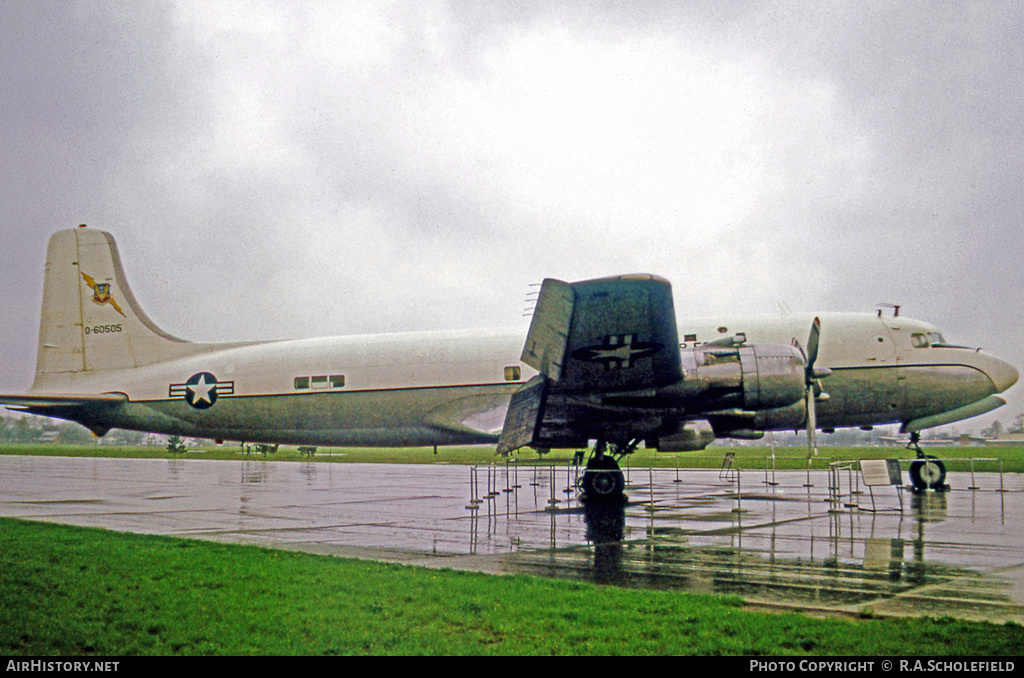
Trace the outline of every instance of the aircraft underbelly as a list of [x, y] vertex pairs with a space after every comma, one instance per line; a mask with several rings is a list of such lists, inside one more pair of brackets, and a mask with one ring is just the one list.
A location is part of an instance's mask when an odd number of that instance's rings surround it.
[[[125, 404], [118, 414], [114, 427], [148, 430], [188, 436], [254, 442], [340, 446], [395, 446], [494, 443], [501, 430], [474, 429], [471, 424], [490, 410], [507, 406], [509, 386], [469, 386], [457, 387], [316, 393], [219, 398], [211, 408], [199, 410], [178, 399]], [[469, 403], [460, 409], [457, 403]]]

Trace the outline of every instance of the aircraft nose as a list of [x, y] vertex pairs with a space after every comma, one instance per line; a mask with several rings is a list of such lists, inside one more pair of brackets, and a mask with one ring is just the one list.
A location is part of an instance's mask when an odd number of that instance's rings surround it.
[[987, 375], [992, 381], [996, 388], [996, 393], [1001, 393], [1005, 391], [1015, 384], [1018, 380], [1019, 374], [1016, 368], [1012, 365], [999, 359], [990, 357], [990, 364], [986, 367], [985, 371]]

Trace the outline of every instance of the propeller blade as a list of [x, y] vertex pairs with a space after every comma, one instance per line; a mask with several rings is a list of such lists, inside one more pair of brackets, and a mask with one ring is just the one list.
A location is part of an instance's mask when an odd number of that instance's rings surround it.
[[801, 344], [795, 337], [792, 341], [792, 346], [796, 348], [800, 353], [803, 359], [805, 364], [805, 369], [807, 362], [807, 355], [803, 348]]
[[809, 374], [813, 373], [813, 368], [818, 356], [821, 323], [819, 318], [815, 316], [808, 339], [807, 362], [807, 370]]
[[808, 457], [818, 457], [818, 452], [816, 442], [816, 431], [817, 427], [815, 397], [813, 389], [808, 388], [806, 399], [807, 407], [807, 430], [808, 452]]
[[821, 325], [820, 318], [815, 317], [808, 338], [808, 349], [805, 355], [806, 365], [806, 393], [807, 427], [808, 457], [817, 457], [816, 434], [817, 425], [816, 416], [816, 397], [822, 390], [815, 379], [829, 375], [830, 370], [815, 370], [814, 365], [817, 359], [819, 346]]

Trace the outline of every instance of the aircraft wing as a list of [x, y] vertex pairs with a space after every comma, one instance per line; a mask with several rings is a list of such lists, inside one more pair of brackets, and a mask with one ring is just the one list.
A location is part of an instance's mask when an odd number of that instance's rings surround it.
[[509, 404], [509, 395], [475, 395], [451, 401], [429, 412], [425, 418], [425, 422], [433, 426], [449, 431], [465, 435], [482, 443], [495, 441], [502, 430], [502, 426]]
[[632, 390], [657, 387], [677, 381], [681, 376], [681, 363], [671, 286], [666, 280], [650, 275], [634, 275], [571, 283], [548, 279], [544, 281], [521, 359], [566, 391], [593, 392]]
[[521, 360], [541, 373], [512, 396], [497, 452], [504, 454], [524, 446], [544, 447], [585, 443], [589, 439], [607, 435], [613, 438], [616, 430], [636, 430], [646, 428], [635, 421], [645, 414], [606, 404], [604, 397], [643, 395], [683, 377], [671, 285], [662, 278], [648, 275], [633, 275], [570, 283], [550, 279], [544, 280]]

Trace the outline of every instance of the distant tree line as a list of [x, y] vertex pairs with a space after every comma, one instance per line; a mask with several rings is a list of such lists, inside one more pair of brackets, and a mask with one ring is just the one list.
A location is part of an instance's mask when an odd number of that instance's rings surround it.
[[[26, 443], [57, 442], [65, 444], [93, 444], [97, 442], [96, 438], [88, 429], [74, 422], [37, 416], [28, 416], [14, 417], [0, 412], [0, 443]], [[104, 438], [104, 442], [134, 446], [147, 444], [147, 435], [143, 433], [113, 429]]]
[[1000, 437], [1003, 433], [1012, 434], [1019, 434], [1024, 433], [1024, 413], [1021, 413], [1016, 416], [1014, 423], [1007, 429], [999, 420], [995, 420], [990, 426], [981, 430], [981, 435], [985, 437]]

